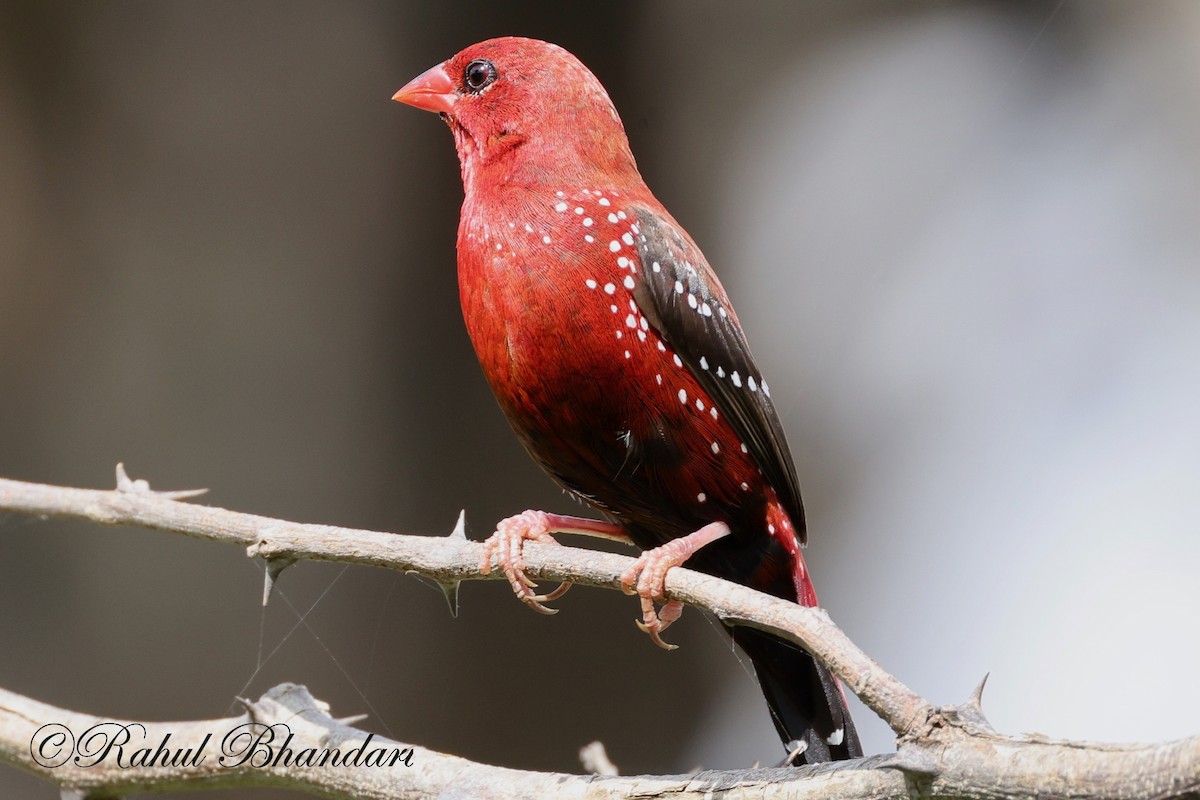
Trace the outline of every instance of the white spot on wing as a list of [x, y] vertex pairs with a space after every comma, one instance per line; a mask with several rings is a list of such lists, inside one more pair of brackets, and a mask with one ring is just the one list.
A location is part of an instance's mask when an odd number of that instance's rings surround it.
[[588, 278], [585, 283], [589, 289], [596, 289], [598, 285], [594, 279]]
[[681, 388], [678, 392], [678, 396], [679, 400], [682, 404], [686, 404], [687, 400], [687, 391]]
[[605, 293], [612, 295], [616, 292], [616, 285], [610, 282], [605, 284], [604, 289]]
[[609, 244], [609, 250], [615, 253], [621, 249], [620, 241], [619, 243], [617, 240], [612, 240]]
[[626, 276], [623, 282], [624, 288], [631, 290], [634, 288], [635, 284], [634, 278], [630, 276]]

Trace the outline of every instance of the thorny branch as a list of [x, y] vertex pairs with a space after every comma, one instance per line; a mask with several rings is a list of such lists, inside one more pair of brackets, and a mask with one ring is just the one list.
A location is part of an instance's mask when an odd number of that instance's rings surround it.
[[[986, 723], [977, 694], [959, 707], [934, 707], [868, 657], [820, 609], [809, 609], [679, 567], [668, 572], [667, 596], [709, 610], [725, 622], [763, 628], [806, 647], [897, 733], [897, 753], [838, 764], [796, 769], [704, 772], [689, 776], [628, 778], [526, 772], [479, 764], [418, 747], [375, 738], [373, 746], [408, 748], [413, 765], [387, 768], [227, 768], [176, 766], [129, 770], [103, 764], [87, 768], [39, 766], [30, 753], [31, 736], [43, 723], [62, 723], [77, 732], [94, 719], [0, 690], [0, 760], [25, 768], [87, 797], [112, 797], [130, 791], [164, 791], [183, 787], [247, 785], [287, 786], [321, 795], [360, 798], [438, 798], [451, 788], [479, 798], [558, 797], [764, 797], [881, 798], [917, 796], [1007, 798], [1035, 795], [1110, 798], [1200, 798], [1200, 736], [1159, 745], [1103, 745], [1001, 735]], [[465, 539], [461, 522], [448, 537], [403, 535], [296, 523], [181, 502], [197, 492], [152, 492], [145, 481], [131, 481], [118, 466], [118, 488], [108, 491], [67, 488], [0, 479], [0, 511], [82, 519], [108, 525], [132, 525], [245, 546], [249, 556], [267, 559], [269, 580], [287, 565], [304, 559], [363, 564], [422, 574], [442, 584], [451, 596], [460, 581], [486, 579], [477, 570], [482, 545]], [[299, 724], [298, 747], [330, 747], [332, 742], [360, 742], [367, 734], [336, 721], [300, 687], [280, 686], [248, 707], [248, 718], [180, 723], [143, 723], [148, 730], [173, 731], [173, 742], [229, 729], [250, 719], [270, 725], [285, 718]], [[525, 552], [528, 573], [535, 578], [619, 589], [618, 577], [632, 562], [627, 556], [530, 543]]]

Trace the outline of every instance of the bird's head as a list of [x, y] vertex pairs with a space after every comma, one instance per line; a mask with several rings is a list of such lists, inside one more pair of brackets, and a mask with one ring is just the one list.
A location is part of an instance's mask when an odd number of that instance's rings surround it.
[[535, 39], [504, 37], [475, 44], [413, 79], [395, 94], [393, 100], [438, 113], [452, 128], [468, 191], [473, 180], [486, 176], [489, 181], [533, 186], [553, 176], [556, 181], [575, 180], [588, 185], [598, 176], [622, 177], [627, 173], [638, 175], [623, 127], [610, 98], [598, 80], [576, 57], [557, 45]]

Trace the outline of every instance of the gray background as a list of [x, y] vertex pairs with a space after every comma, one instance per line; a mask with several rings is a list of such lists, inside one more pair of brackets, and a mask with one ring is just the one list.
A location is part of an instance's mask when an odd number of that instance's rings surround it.
[[[733, 297], [791, 435], [811, 522], [810, 566], [832, 617], [888, 669], [936, 702], [959, 702], [991, 670], [985, 706], [1000, 730], [1103, 740], [1159, 740], [1198, 732], [1200, 497], [1200, 225], [1200, 6], [1187, 2], [1001, 2], [970, 3], [497, 3], [137, 2], [0, 4], [0, 476], [34, 481], [109, 487], [117, 460], [158, 488], [210, 487], [209, 503], [282, 518], [406, 532], [445, 533], [465, 505], [472, 537], [524, 507], [574, 508], [520, 451], [480, 376], [457, 309], [453, 245], [461, 189], [450, 135], [436, 119], [388, 101], [405, 80], [480, 38], [515, 33], [552, 39], [578, 54], [611, 90], [649, 184], [704, 248]], [[235, 693], [255, 695], [284, 679], [304, 683], [341, 714], [369, 711], [371, 729], [480, 760], [535, 769], [577, 770], [576, 748], [599, 737], [625, 773], [774, 761], [779, 747], [752, 679], [711, 622], [692, 610], [672, 632], [682, 650], [663, 654], [634, 629], [635, 603], [611, 592], [574, 590], [553, 620], [531, 614], [496, 584], [466, 586], [461, 619], [451, 620], [436, 590], [385, 571], [304, 563], [285, 574], [282, 589], [308, 626], [282, 601], [260, 612], [261, 568], [234, 548], [146, 532], [0, 515], [0, 685], [61, 706], [123, 718], [176, 719], [224, 716]], [[52, 798], [52, 787], [0, 767], [0, 796]], [[867, 750], [890, 749], [888, 730], [858, 706]]]

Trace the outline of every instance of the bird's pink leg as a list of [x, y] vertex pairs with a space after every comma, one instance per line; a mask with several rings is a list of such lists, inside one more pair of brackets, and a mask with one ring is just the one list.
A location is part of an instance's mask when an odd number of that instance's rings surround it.
[[571, 586], [570, 582], [563, 582], [553, 591], [544, 595], [537, 595], [532, 591], [537, 585], [524, 573], [523, 545], [529, 540], [552, 544], [557, 544], [551, 533], [565, 533], [586, 535], [629, 543], [630, 539], [620, 526], [613, 523], [583, 518], [529, 510], [505, 519], [498, 524], [495, 532], [485, 541], [479, 569], [485, 575], [490, 573], [494, 556], [518, 598], [540, 613], [553, 614], [558, 612], [542, 604], [562, 597]]
[[664, 600], [666, 572], [672, 567], [681, 565], [702, 547], [729, 534], [731, 529], [725, 522], [713, 522], [688, 535], [642, 553], [633, 566], [621, 576], [620, 581], [627, 594], [637, 594], [641, 600], [643, 619], [637, 623], [640, 629], [650, 635], [655, 644], [669, 650], [677, 648], [661, 640], [661, 633], [681, 616], [683, 604], [675, 600], [667, 601], [657, 613], [653, 603]]

